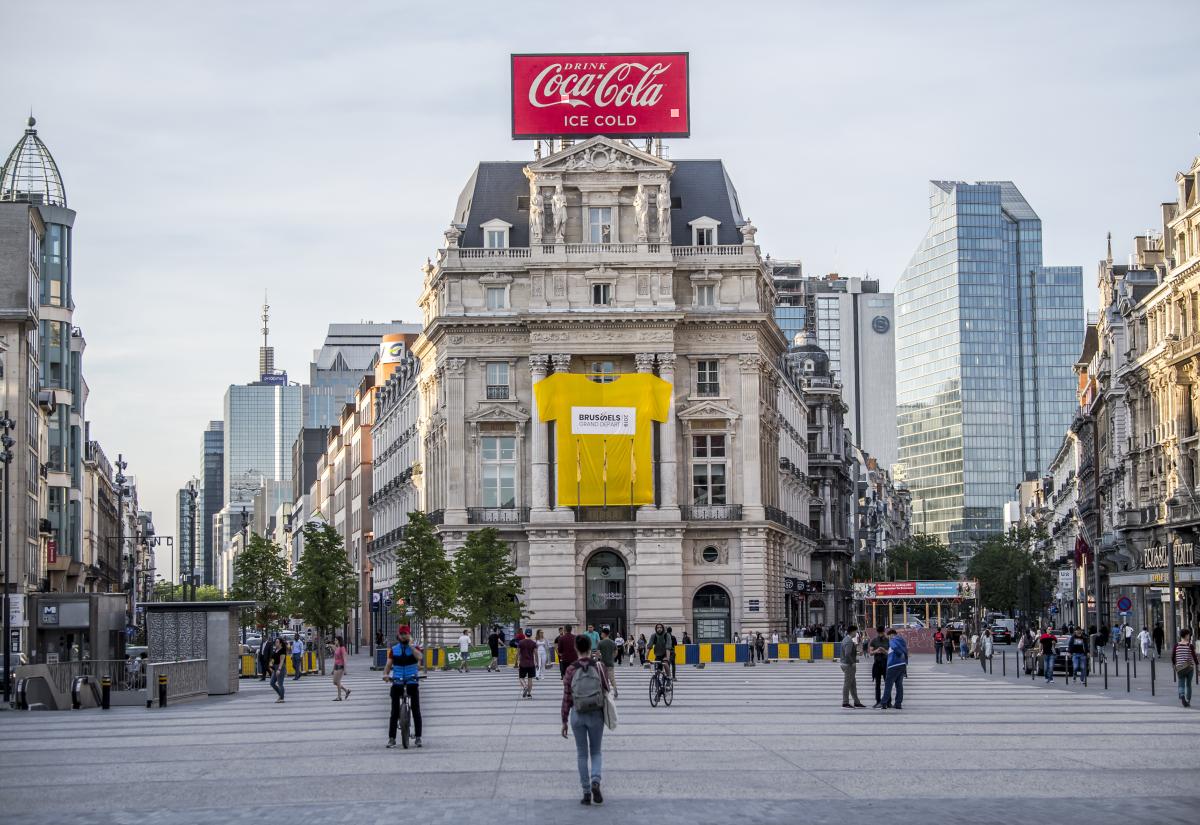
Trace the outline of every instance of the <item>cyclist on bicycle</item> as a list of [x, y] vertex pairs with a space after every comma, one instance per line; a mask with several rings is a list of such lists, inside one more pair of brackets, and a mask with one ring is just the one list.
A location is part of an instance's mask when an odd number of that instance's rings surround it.
[[657, 623], [648, 644], [649, 648], [653, 651], [655, 659], [655, 671], [662, 669], [666, 677], [671, 677], [671, 670], [669, 665], [672, 648], [672, 636], [666, 632], [665, 627], [662, 623]]
[[399, 720], [402, 692], [407, 691], [415, 732], [415, 746], [421, 748], [422, 721], [419, 698], [419, 681], [418, 665], [421, 648], [412, 644], [409, 625], [402, 625], [397, 630], [398, 642], [389, 649], [385, 671], [390, 673], [391, 689], [390, 688], [391, 710], [387, 748], [396, 748], [396, 732]]

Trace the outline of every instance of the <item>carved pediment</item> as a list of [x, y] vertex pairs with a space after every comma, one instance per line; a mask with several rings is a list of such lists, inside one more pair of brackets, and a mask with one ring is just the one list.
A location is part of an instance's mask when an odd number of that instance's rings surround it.
[[601, 136], [596, 136], [576, 145], [567, 148], [528, 165], [527, 169], [532, 172], [569, 172], [573, 171], [608, 172], [656, 171], [670, 174], [674, 165], [670, 162], [639, 150], [627, 144]]
[[522, 424], [529, 420], [530, 416], [525, 408], [494, 404], [485, 404], [481, 403], [475, 413], [466, 417], [465, 421], [471, 423], [513, 423]]
[[704, 400], [690, 405], [678, 412], [678, 418], [684, 421], [720, 419], [725, 419], [732, 422], [740, 418], [740, 414], [732, 407], [722, 401], [714, 400]]

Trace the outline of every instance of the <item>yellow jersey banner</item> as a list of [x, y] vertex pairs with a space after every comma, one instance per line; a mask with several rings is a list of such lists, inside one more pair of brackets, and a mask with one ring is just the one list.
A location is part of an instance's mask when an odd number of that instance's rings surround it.
[[602, 376], [609, 381], [601, 383], [584, 374], [554, 373], [534, 385], [540, 421], [556, 421], [556, 452], [558, 471], [558, 506], [635, 505], [652, 504], [654, 499], [651, 465], [651, 421], [665, 422], [670, 411], [672, 384], [649, 373]]

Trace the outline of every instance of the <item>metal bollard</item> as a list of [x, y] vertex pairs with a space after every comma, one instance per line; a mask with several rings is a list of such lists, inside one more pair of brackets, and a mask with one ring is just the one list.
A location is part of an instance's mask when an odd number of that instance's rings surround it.
[[1002, 677], [1006, 677], [1006, 651], [1002, 651]]
[[1156, 696], [1155, 687], [1155, 679], [1156, 675], [1155, 662], [1152, 657], [1150, 660], [1150, 679], [1152, 696]]
[[1107, 665], [1107, 661], [1103, 663], [1104, 690], [1108, 690], [1108, 680]]
[[107, 676], [101, 677], [101, 705], [102, 709], [106, 710], [110, 709], [111, 677]]
[[994, 675], [994, 657], [989, 655], [988, 660], [988, 671], [989, 675]]
[[161, 673], [158, 677], [159, 708], [167, 707], [167, 693], [168, 677], [166, 673]]
[[1113, 656], [1114, 668], [1115, 668], [1114, 673], [1115, 677], [1119, 678], [1120, 672], [1120, 664], [1121, 660], [1119, 656]]
[[1131, 677], [1130, 679], [1131, 673], [1128, 665], [1126, 669], [1127, 683], [1127, 693], [1131, 692]]

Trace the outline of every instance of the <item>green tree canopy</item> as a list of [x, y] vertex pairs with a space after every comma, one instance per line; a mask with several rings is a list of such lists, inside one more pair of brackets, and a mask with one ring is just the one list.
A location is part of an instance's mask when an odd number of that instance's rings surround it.
[[[343, 624], [358, 597], [358, 584], [354, 570], [348, 559], [341, 536], [332, 526], [310, 521], [303, 529], [303, 552], [296, 569], [292, 587], [292, 602], [296, 611], [306, 623], [318, 629], [323, 639], [334, 629]], [[320, 645], [321, 666], [324, 670], [324, 645]]]
[[894, 580], [955, 580], [960, 578], [958, 557], [935, 536], [927, 534], [915, 534], [886, 553], [886, 570], [880, 571], [877, 567], [877, 580], [889, 579]]
[[196, 588], [196, 601], [220, 601], [224, 599], [224, 593], [218, 587], [211, 585], [202, 585]]
[[523, 618], [525, 606], [520, 600], [524, 590], [512, 560], [510, 547], [500, 539], [497, 529], [489, 527], [469, 533], [464, 545], [458, 552], [454, 561], [454, 572], [458, 587], [458, 616], [469, 626], [517, 622]]
[[991, 537], [981, 542], [978, 549], [968, 565], [968, 575], [980, 581], [980, 601], [984, 607], [1011, 614], [1019, 608], [1027, 613], [1040, 614], [1053, 587], [1052, 573], [1047, 560], [1040, 548], [1040, 535], [1026, 527], [1020, 527]]
[[393, 589], [393, 603], [398, 611], [408, 607], [412, 608], [419, 633], [418, 638], [423, 642], [425, 638], [424, 630], [429, 619], [449, 617], [454, 608], [456, 596], [456, 585], [453, 568], [445, 553], [442, 543], [424, 513], [411, 512], [403, 541], [396, 549], [396, 583]]
[[243, 624], [251, 624], [269, 630], [278, 628], [287, 604], [289, 580], [284, 552], [279, 545], [261, 536], [251, 533], [247, 545], [235, 558], [233, 564], [233, 585], [230, 592], [231, 599], [238, 600], [256, 601], [257, 605], [248, 618], [243, 613]]

